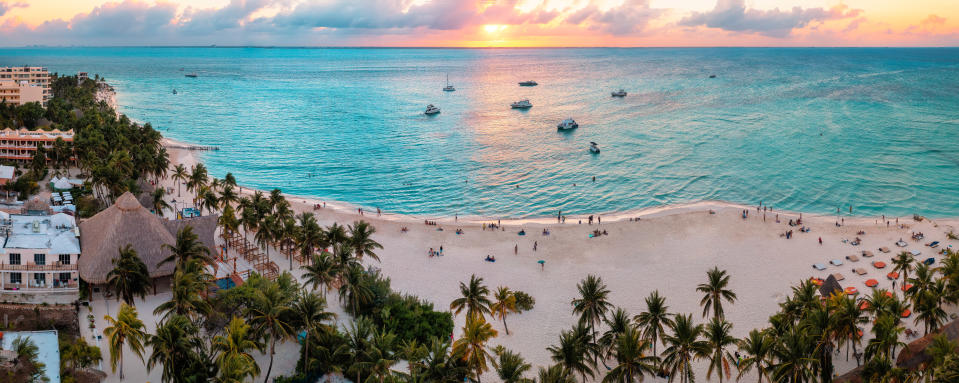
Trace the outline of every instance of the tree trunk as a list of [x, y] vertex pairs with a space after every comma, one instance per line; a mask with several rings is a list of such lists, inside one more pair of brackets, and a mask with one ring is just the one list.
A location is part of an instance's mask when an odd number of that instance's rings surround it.
[[119, 363], [119, 377], [121, 381], [122, 381], [124, 377], [123, 372], [123, 364], [122, 347], [122, 343], [120, 348]]
[[502, 315], [502, 319], [507, 336], [508, 335], [510, 335], [506, 321], [506, 316], [504, 315]]
[[264, 383], [268, 382], [272, 367], [274, 359], [275, 341], [275, 337], [271, 340], [270, 353], [270, 361], [269, 366], [267, 372], [265, 376]]

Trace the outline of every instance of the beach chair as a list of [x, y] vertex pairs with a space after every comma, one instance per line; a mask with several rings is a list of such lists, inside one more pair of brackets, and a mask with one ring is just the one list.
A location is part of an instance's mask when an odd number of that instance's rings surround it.
[[867, 270], [863, 268], [859, 267], [861, 268], [856, 268], [852, 270], [858, 275], [863, 275], [867, 274]]
[[831, 264], [835, 266], [840, 266], [844, 263], [840, 260], [838, 259], [834, 259], [830, 261], [830, 265]]
[[923, 262], [925, 265], [930, 266], [934, 264], [935, 259], [930, 257], [931, 258], [928, 258], [924, 261]]
[[835, 273], [831, 275], [838, 281], [841, 281], [845, 279], [845, 277], [840, 273]]
[[913, 249], [915, 250], [910, 250], [909, 253], [915, 257], [919, 256], [922, 253], [918, 250], [917, 250]]
[[865, 250], [861, 252], [862, 256], [867, 258], [875, 256], [874, 255], [871, 251]]
[[826, 266], [820, 263], [816, 263], [811, 266], [817, 270], [821, 271], [826, 269]]
[[891, 250], [887, 247], [880, 247], [879, 250], [880, 251], [884, 253], [889, 253]]
[[853, 262], [857, 262], [859, 261], [859, 257], [855, 255], [850, 255], [845, 257], [848, 261]]

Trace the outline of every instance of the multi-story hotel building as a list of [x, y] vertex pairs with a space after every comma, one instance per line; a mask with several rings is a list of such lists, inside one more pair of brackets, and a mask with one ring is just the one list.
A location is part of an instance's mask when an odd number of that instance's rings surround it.
[[33, 102], [44, 104], [44, 88], [34, 85], [32, 85], [25, 81], [4, 80], [0, 79], [0, 102], [16, 105], [22, 105]]
[[54, 143], [57, 138], [61, 138], [68, 143], [72, 143], [74, 135], [73, 130], [62, 131], [55, 129], [49, 131], [21, 129], [15, 130], [7, 128], [0, 131], [0, 160], [11, 160], [23, 162], [32, 160], [34, 154], [40, 145], [47, 149], [48, 159], [52, 158], [50, 154]]
[[18, 86], [27, 85], [40, 88], [42, 96], [41, 102], [45, 107], [47, 101], [52, 97], [52, 93], [50, 89], [50, 77], [47, 68], [41, 67], [34, 67], [25, 66], [21, 67], [0, 67], [0, 82], [11, 81]]
[[78, 291], [78, 272], [77, 263], [80, 253], [79, 232], [74, 217], [63, 213], [51, 214], [49, 207], [43, 202], [35, 199], [27, 202], [23, 214], [14, 214], [0, 213], [0, 243], [4, 244], [0, 250], [0, 288], [4, 293], [25, 292]]

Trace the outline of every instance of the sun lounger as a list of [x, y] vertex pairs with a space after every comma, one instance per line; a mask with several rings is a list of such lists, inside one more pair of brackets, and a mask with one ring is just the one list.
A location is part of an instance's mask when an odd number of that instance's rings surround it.
[[859, 275], [863, 275], [867, 274], [867, 270], [863, 268], [856, 268], [852, 270]]
[[838, 259], [833, 259], [835, 260], [831, 260], [830, 263], [831, 264], [835, 266], [840, 266], [844, 263], [842, 261]]
[[865, 250], [861, 252], [861, 253], [863, 257], [873, 257], [874, 255], [871, 251]]
[[918, 250], [910, 250], [910, 255], [911, 253], [914, 257], [917, 256], [918, 256], [922, 253]]
[[821, 271], [826, 269], [826, 266], [820, 263], [816, 263], [811, 266], [814, 268]]
[[933, 258], [927, 258], [923, 263], [928, 266], [931, 266], [933, 263], [934, 265], [935, 259]]
[[835, 273], [831, 275], [838, 281], [841, 281], [845, 279], [845, 278], [842, 274], [838, 273]]
[[891, 250], [887, 247], [880, 247], [879, 250], [880, 251], [884, 253], [889, 253], [890, 251]]
[[896, 241], [896, 245], [900, 247], [905, 247], [909, 245], [905, 242], [901, 240], [897, 242]]
[[855, 255], [849, 255], [845, 257], [848, 261], [853, 262], [857, 262], [859, 261], [859, 257]]

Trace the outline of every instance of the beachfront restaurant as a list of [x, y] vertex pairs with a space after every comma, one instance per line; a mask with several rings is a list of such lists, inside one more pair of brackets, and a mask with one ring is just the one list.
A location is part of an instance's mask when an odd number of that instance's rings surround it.
[[[83, 254], [78, 263], [79, 276], [90, 285], [91, 292], [98, 292], [107, 281], [107, 275], [113, 268], [113, 260], [119, 256], [119, 249], [127, 245], [131, 246], [146, 265], [149, 274], [153, 281], [153, 289], [155, 294], [158, 284], [169, 284], [169, 279], [173, 274], [175, 266], [173, 262], [159, 264], [171, 254], [163, 245], [174, 245], [178, 231], [190, 225], [201, 242], [209, 248], [211, 256], [217, 254], [215, 239], [218, 215], [213, 215], [190, 219], [168, 220], [152, 213], [144, 207], [140, 203], [131, 193], [127, 192], [120, 196], [113, 205], [80, 224], [80, 242], [82, 246]], [[110, 297], [111, 292], [105, 292]]]

